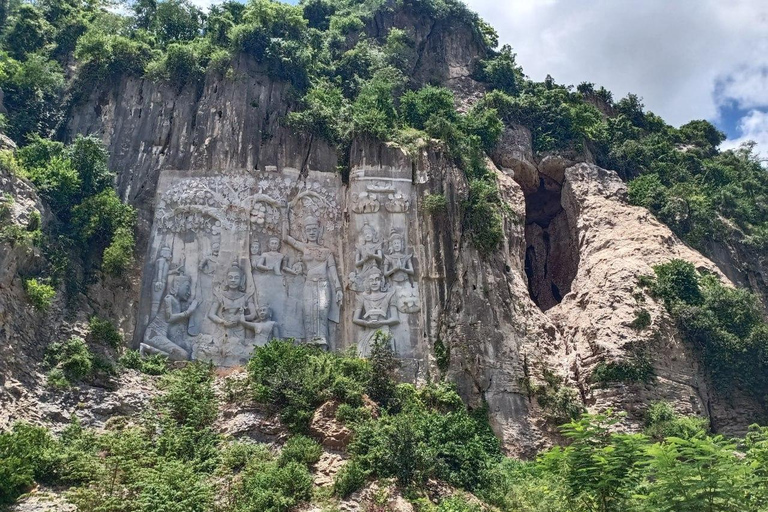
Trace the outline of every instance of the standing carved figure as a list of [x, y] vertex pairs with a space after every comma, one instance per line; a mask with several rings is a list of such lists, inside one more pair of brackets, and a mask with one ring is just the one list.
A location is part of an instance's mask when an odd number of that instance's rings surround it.
[[196, 296], [200, 302], [200, 306], [193, 315], [189, 323], [189, 334], [193, 336], [199, 335], [203, 330], [204, 323], [206, 322], [207, 315], [213, 302], [213, 284], [218, 267], [218, 258], [220, 250], [220, 242], [214, 242], [211, 246], [211, 253], [203, 257], [198, 265], [197, 291]]
[[170, 293], [164, 298], [164, 308], [155, 317], [148, 327], [145, 336], [145, 343], [141, 343], [141, 353], [160, 353], [174, 360], [185, 360], [189, 358], [189, 352], [186, 345], [187, 322], [198, 306], [198, 301], [194, 300], [187, 306], [187, 302], [191, 296], [191, 277], [184, 275], [173, 276]]
[[377, 330], [389, 333], [389, 327], [398, 324], [400, 320], [396, 306], [393, 300], [394, 292], [390, 291], [382, 291], [383, 283], [383, 276], [380, 269], [373, 267], [364, 275], [365, 292], [358, 295], [356, 308], [353, 317], [353, 323], [364, 328], [364, 336], [358, 341], [358, 354], [364, 358], [370, 355], [372, 340]]
[[305, 337], [308, 342], [329, 348], [329, 321], [338, 323], [340, 305], [343, 299], [342, 287], [338, 275], [335, 260], [331, 250], [322, 246], [320, 242], [320, 223], [316, 217], [307, 216], [304, 223], [304, 233], [306, 241], [302, 242], [287, 234], [284, 241], [302, 253], [302, 258], [307, 268], [303, 293], [303, 309]]
[[412, 260], [412, 254], [407, 254], [405, 250], [405, 241], [403, 236], [400, 232], [393, 230], [389, 240], [389, 254], [385, 255], [384, 266], [384, 275], [397, 285], [401, 285], [409, 281], [414, 274], [414, 270]]
[[160, 256], [155, 263], [155, 271], [152, 286], [152, 308], [151, 315], [153, 316], [157, 314], [162, 297], [163, 294], [166, 288], [168, 275], [170, 266], [170, 261], [172, 253], [170, 247], [164, 245], [160, 250]]
[[280, 241], [279, 237], [273, 236], [269, 238], [268, 246], [269, 251], [262, 253], [256, 265], [256, 268], [261, 271], [271, 273], [278, 276], [282, 275], [282, 271], [285, 263], [285, 255], [279, 252], [280, 246]]
[[235, 340], [245, 340], [245, 330], [240, 319], [251, 320], [255, 317], [255, 306], [252, 300], [252, 294], [245, 294], [245, 275], [238, 263], [233, 263], [227, 273], [226, 281], [220, 291], [214, 294], [215, 299], [209, 313], [208, 318], [223, 329], [225, 337], [231, 342]]
[[365, 273], [374, 266], [378, 266], [382, 260], [382, 255], [381, 244], [377, 239], [376, 231], [373, 226], [366, 223], [362, 229], [361, 243], [356, 247], [355, 264], [360, 273]]

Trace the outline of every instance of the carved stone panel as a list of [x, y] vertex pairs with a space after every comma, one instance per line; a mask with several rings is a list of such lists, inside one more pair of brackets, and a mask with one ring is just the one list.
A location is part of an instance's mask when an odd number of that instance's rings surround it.
[[141, 312], [141, 348], [143, 352], [165, 354], [174, 359], [202, 359], [224, 366], [244, 364], [255, 346], [262, 346], [275, 337], [291, 337], [298, 341], [328, 347], [335, 346], [344, 294], [337, 262], [341, 221], [340, 195], [342, 188], [337, 175], [311, 172], [304, 178], [295, 170], [286, 169], [281, 172], [196, 174], [169, 171], [162, 174], [158, 186], [156, 212], [148, 258], [152, 266], [144, 270]]
[[[361, 167], [352, 171], [350, 179], [351, 210], [347, 237], [349, 241], [348, 258], [355, 265], [348, 277], [347, 287], [356, 297], [347, 312], [353, 322], [349, 329], [351, 343], [363, 357], [369, 355], [372, 341], [378, 330], [387, 335], [395, 354], [403, 360], [419, 359], [418, 340], [421, 309], [418, 280], [418, 259], [410, 242], [414, 225], [418, 220], [411, 208], [414, 194], [410, 168], [396, 169], [391, 168]], [[371, 198], [375, 198], [380, 207], [370, 207]]]
[[419, 222], [411, 166], [395, 167], [353, 167], [348, 184], [343, 184], [339, 174], [286, 169], [261, 172], [165, 171], [161, 174], [156, 199], [156, 211], [144, 273], [137, 341], [144, 353], [161, 353], [178, 360], [200, 359], [222, 366], [244, 365], [255, 347], [263, 346], [273, 338], [289, 338], [330, 350], [356, 349], [361, 356], [369, 355], [374, 337], [379, 330], [387, 335], [395, 354], [404, 361], [404, 368], [416, 376], [426, 350], [420, 347], [424, 310], [420, 293]]

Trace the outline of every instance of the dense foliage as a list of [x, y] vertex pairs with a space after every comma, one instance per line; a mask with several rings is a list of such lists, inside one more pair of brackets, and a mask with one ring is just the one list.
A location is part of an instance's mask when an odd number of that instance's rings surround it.
[[421, 512], [465, 512], [479, 510], [478, 501], [465, 499], [461, 493], [432, 502], [425, 491], [435, 479], [470, 492], [504, 512], [611, 512], [768, 510], [768, 429], [752, 427], [745, 439], [733, 440], [707, 433], [705, 420], [678, 416], [667, 403], [655, 403], [648, 410], [644, 434], [623, 434], [621, 415], [585, 415], [561, 427], [568, 446], [551, 448], [529, 463], [503, 457], [487, 422], [485, 410], [468, 411], [454, 390], [444, 384], [428, 384], [418, 389], [408, 384], [397, 384], [391, 374], [374, 386], [388, 391], [384, 400], [361, 406], [368, 414], [351, 413], [360, 386], [371, 386], [371, 367], [391, 368], [384, 345], [375, 361], [359, 359], [352, 355], [330, 355], [316, 350], [277, 341], [256, 350], [245, 387], [277, 407], [278, 387], [285, 383], [283, 359], [298, 364], [309, 357], [306, 367], [322, 372], [323, 376], [309, 382], [301, 398], [279, 397], [293, 412], [282, 417], [299, 418], [310, 390], [327, 399], [344, 400], [336, 416], [354, 431], [347, 462], [335, 477], [334, 497], [314, 486], [311, 471], [324, 451], [315, 440], [295, 433], [280, 447], [224, 436], [215, 429], [221, 396], [215, 393], [213, 368], [194, 362], [159, 379], [160, 392], [145, 415], [113, 419], [101, 433], [74, 422], [56, 437], [42, 427], [18, 424], [0, 436], [0, 503], [11, 503], [36, 482], [67, 487], [66, 497], [81, 509], [103, 512], [198, 511], [243, 512], [247, 511], [282, 512], [309, 500], [326, 504], [326, 510], [335, 510], [335, 503], [371, 481], [395, 482]]
[[768, 325], [763, 318], [760, 304], [756, 296], [748, 291], [724, 286], [715, 275], [701, 275], [691, 263], [681, 260], [672, 260], [654, 267], [655, 276], [646, 276], [641, 280], [653, 295], [664, 301], [667, 310], [672, 314], [685, 337], [694, 345], [719, 388], [726, 390], [740, 388], [764, 402], [768, 399]]

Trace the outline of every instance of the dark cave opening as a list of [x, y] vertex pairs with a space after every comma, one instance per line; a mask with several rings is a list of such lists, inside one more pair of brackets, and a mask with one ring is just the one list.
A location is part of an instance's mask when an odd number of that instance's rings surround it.
[[571, 285], [578, 269], [578, 248], [573, 236], [566, 212], [561, 203], [561, 184], [546, 176], [542, 176], [538, 189], [534, 192], [525, 194], [526, 206], [526, 216], [525, 235], [526, 241], [525, 268], [530, 296], [543, 312], [560, 303], [565, 295], [571, 291]]

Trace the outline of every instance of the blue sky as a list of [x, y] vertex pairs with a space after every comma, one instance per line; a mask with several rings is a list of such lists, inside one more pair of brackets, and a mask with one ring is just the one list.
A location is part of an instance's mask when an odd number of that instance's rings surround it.
[[575, 85], [585, 80], [610, 89], [617, 99], [631, 92], [641, 96], [647, 108], [677, 126], [693, 119], [709, 119], [729, 136], [723, 147], [735, 147], [746, 140], [755, 140], [763, 157], [768, 158], [768, 0], [466, 0], [467, 5], [495, 27], [502, 43], [510, 44], [518, 55], [518, 62], [533, 80], [543, 80], [548, 73], [559, 83]]

